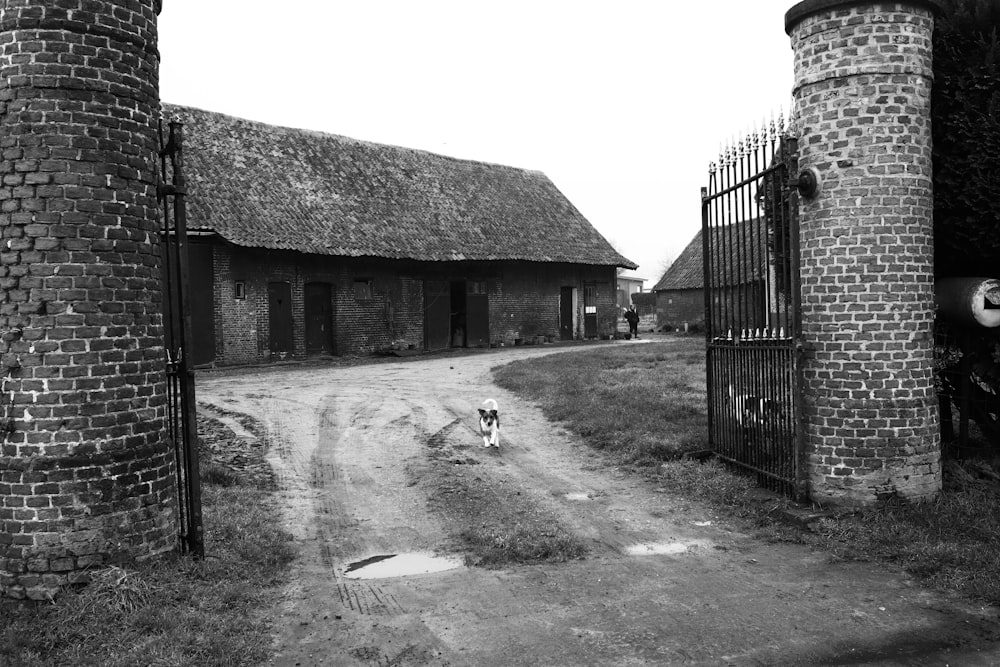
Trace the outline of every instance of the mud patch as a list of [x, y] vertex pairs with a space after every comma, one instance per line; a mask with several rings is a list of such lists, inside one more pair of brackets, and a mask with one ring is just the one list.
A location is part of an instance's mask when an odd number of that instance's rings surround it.
[[425, 442], [426, 446], [434, 450], [440, 450], [446, 447], [448, 443], [450, 433], [463, 422], [457, 418], [448, 424], [435, 433], [426, 438]]
[[624, 551], [627, 555], [638, 556], [672, 555], [688, 553], [700, 547], [713, 546], [710, 542], [701, 540], [685, 542], [670, 541], [639, 543], [627, 546]]
[[278, 487], [274, 470], [267, 458], [267, 441], [257, 436], [262, 426], [248, 416], [200, 403], [197, 413], [197, 426], [199, 438], [199, 464], [203, 478], [228, 474], [233, 475], [243, 484], [266, 490], [274, 490]]
[[688, 545], [682, 543], [672, 542], [665, 542], [661, 543], [646, 543], [636, 544], [626, 547], [625, 553], [629, 555], [643, 556], [648, 555], [665, 555], [685, 553], [688, 551]]

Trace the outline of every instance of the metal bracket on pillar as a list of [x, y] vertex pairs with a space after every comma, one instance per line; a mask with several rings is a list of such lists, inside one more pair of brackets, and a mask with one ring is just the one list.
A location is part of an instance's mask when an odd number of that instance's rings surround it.
[[799, 172], [796, 178], [788, 183], [789, 186], [796, 188], [801, 196], [807, 198], [813, 198], [818, 195], [820, 188], [821, 182], [818, 170], [814, 167], [810, 167]]

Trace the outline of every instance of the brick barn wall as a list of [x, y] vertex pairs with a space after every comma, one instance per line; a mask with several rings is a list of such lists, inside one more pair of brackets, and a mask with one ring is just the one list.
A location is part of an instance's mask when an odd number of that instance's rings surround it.
[[938, 410], [933, 381], [933, 312], [931, 150], [930, 106], [932, 14], [925, 3], [811, 2], [806, 12], [794, 7], [786, 18], [795, 56], [795, 99], [802, 167], [816, 167], [823, 183], [818, 197], [800, 201], [800, 230], [803, 318], [805, 411], [810, 482], [814, 501], [863, 506], [891, 493], [913, 499], [932, 498], [941, 488]]
[[545, 264], [521, 262], [498, 265], [493, 269], [497, 277], [490, 281], [490, 330], [492, 343], [510, 345], [518, 338], [524, 339], [537, 335], [559, 336], [560, 322], [560, 293], [562, 287], [574, 287], [578, 290], [575, 338], [582, 338], [584, 334], [584, 308], [583, 291], [586, 284], [593, 284], [597, 287], [598, 334], [611, 334], [616, 330], [618, 317], [616, 272], [614, 267], [600, 267], [566, 264]]
[[155, 172], [158, 101], [158, 60], [155, 1], [65, 0], [59, 3], [23, 0], [4, 5], [0, 34], [0, 232], [5, 240], [0, 255], [0, 350], [3, 364], [0, 390], [14, 401], [0, 415], [13, 429], [0, 435], [0, 590], [9, 597], [45, 599], [67, 583], [86, 579], [86, 569], [109, 563], [144, 559], [177, 547], [172, 452], [165, 433], [165, 384]]
[[683, 330], [685, 323], [689, 325], [703, 325], [705, 320], [705, 309], [704, 292], [700, 289], [685, 289], [683, 290], [666, 290], [658, 291], [656, 295], [657, 326], [671, 325], [678, 330]]
[[[576, 337], [583, 337], [583, 285], [593, 282], [597, 287], [600, 333], [613, 333], [617, 316], [614, 268], [560, 264], [472, 262], [440, 263], [314, 256], [243, 249], [216, 242], [214, 253], [217, 365], [235, 365], [270, 362], [268, 281], [291, 282], [293, 303], [294, 358], [305, 357], [304, 285], [312, 281], [331, 284], [334, 348], [337, 355], [365, 355], [388, 349], [395, 344], [424, 349], [424, 281], [485, 281], [488, 290], [490, 344], [513, 344], [515, 339], [538, 335], [559, 336], [560, 288], [567, 285], [578, 289]], [[355, 282], [361, 280], [370, 283], [370, 298], [357, 298]], [[246, 299], [234, 299], [234, 281], [245, 282]]]
[[[305, 332], [304, 291], [306, 283], [316, 282], [330, 284], [334, 352], [347, 355], [368, 354], [389, 348], [395, 341], [404, 341], [418, 348], [423, 347], [423, 283], [409, 264], [335, 257], [323, 257], [243, 249], [216, 243], [215, 248], [215, 322], [217, 337], [217, 365], [234, 365], [271, 362], [268, 282], [288, 282], [291, 286], [294, 341], [293, 358], [303, 358], [306, 353]], [[357, 299], [355, 287], [356, 279], [371, 283], [371, 298]], [[234, 298], [235, 281], [245, 282], [245, 299]]]
[[[396, 263], [378, 260], [351, 260], [342, 263], [342, 268], [336, 277], [336, 348], [340, 354], [368, 354], [387, 349], [396, 341], [403, 341], [422, 350], [424, 337], [423, 318], [423, 281], [408, 262]], [[371, 298], [357, 298], [355, 280], [370, 282]]]

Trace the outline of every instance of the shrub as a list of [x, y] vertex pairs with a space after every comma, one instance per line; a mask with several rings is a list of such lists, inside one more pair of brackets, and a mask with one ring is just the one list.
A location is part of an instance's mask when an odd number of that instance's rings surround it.
[[932, 97], [934, 178], [935, 261], [937, 276], [966, 275], [994, 276], [1000, 255], [1000, 235], [995, 232], [1000, 215], [1000, 141], [1000, 6], [992, 0], [955, 0], [938, 19], [934, 35], [934, 83]]

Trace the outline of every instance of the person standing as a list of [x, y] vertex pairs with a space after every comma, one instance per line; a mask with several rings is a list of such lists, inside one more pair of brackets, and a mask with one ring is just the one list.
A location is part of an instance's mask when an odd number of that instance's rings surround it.
[[625, 312], [624, 316], [629, 326], [630, 334], [637, 339], [639, 338], [638, 333], [639, 316], [635, 310], [634, 305]]

